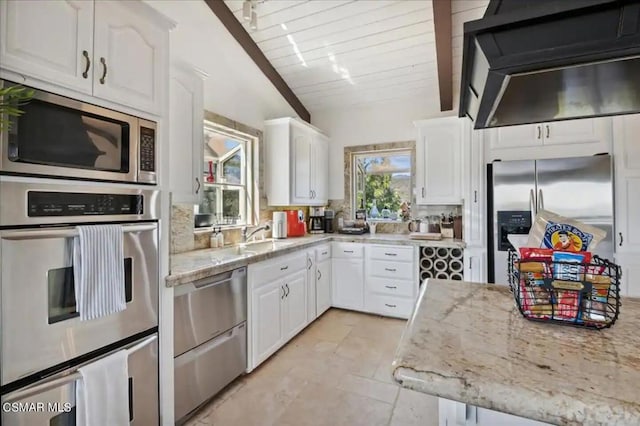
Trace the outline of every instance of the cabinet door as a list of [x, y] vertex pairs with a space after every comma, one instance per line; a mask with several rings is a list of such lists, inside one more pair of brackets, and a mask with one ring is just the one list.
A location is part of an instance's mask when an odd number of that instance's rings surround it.
[[327, 259], [317, 263], [316, 278], [316, 292], [317, 296], [316, 300], [317, 306], [317, 316], [319, 316], [331, 307], [331, 260]]
[[285, 304], [284, 319], [284, 337], [286, 342], [296, 335], [307, 326], [307, 276], [305, 270], [289, 275], [281, 280], [284, 284], [286, 293], [284, 300]]
[[620, 279], [620, 289], [621, 295], [629, 297], [640, 297], [640, 254], [635, 253], [631, 254], [616, 254], [615, 259], [616, 262], [621, 268], [622, 275]]
[[605, 142], [610, 143], [611, 139], [611, 118], [571, 120], [543, 123], [542, 126], [544, 141], [545, 145], [579, 144]]
[[296, 123], [291, 123], [291, 135], [292, 157], [291, 163], [293, 180], [291, 183], [292, 199], [292, 203], [297, 204], [309, 204], [313, 202], [312, 197], [312, 184], [311, 180], [312, 172], [312, 136], [310, 132]]
[[462, 133], [464, 121], [456, 117], [452, 118], [433, 120], [427, 124], [421, 125], [418, 142], [416, 147], [417, 161], [416, 168], [417, 196], [418, 204], [461, 204], [462, 196], [461, 155]]
[[332, 261], [332, 287], [333, 305], [338, 307], [359, 310], [363, 310], [364, 306], [364, 268], [362, 259], [352, 260], [354, 259], [334, 258]]
[[329, 152], [328, 139], [323, 135], [315, 133], [313, 142], [312, 169], [313, 167], [312, 204], [323, 206], [327, 204], [328, 198], [328, 185], [329, 163]]
[[170, 87], [170, 138], [169, 142], [170, 152], [170, 188], [173, 202], [197, 204], [201, 202], [202, 186], [201, 166], [203, 162], [203, 81], [196, 73], [174, 68], [171, 72]]
[[483, 283], [487, 283], [486, 271], [487, 267], [486, 262], [487, 264], [486, 250], [482, 249], [466, 248], [464, 251], [464, 280], [470, 282]]
[[484, 131], [470, 129], [465, 135], [470, 140], [465, 142], [465, 146], [467, 151], [468, 165], [463, 172], [463, 174], [468, 173], [465, 179], [468, 188], [465, 194], [464, 211], [465, 215], [464, 222], [464, 240], [467, 245], [478, 246], [482, 246], [486, 244], [484, 231], [486, 228], [484, 208], [485, 186], [484, 141]]
[[614, 141], [615, 183], [616, 223], [615, 221], [616, 233], [615, 237], [616, 245], [616, 253], [635, 253], [640, 258], [640, 206], [640, 144], [636, 143], [640, 131], [640, 114], [614, 117]]
[[168, 44], [168, 31], [155, 26], [147, 19], [128, 7], [129, 2], [101, 0], [95, 3], [94, 60], [94, 71], [93, 92], [95, 96], [108, 100], [130, 106], [149, 113], [160, 114], [162, 85], [165, 80]]
[[489, 139], [490, 149], [519, 148], [537, 146], [543, 146], [543, 124], [529, 124], [527, 125], [521, 125], [496, 128], [489, 131]]
[[475, 415], [476, 417], [476, 425], [481, 426], [550, 426], [549, 424], [500, 412], [478, 407], [474, 407], [476, 411]]
[[310, 323], [317, 318], [316, 308], [317, 304], [316, 298], [317, 292], [316, 288], [317, 284], [316, 275], [316, 271], [317, 267], [315, 255], [315, 250], [309, 250], [307, 253], [307, 323]]
[[90, 94], [92, 90], [92, 68], [96, 66], [93, 60], [93, 44], [94, 2], [81, 0], [38, 1], [32, 0], [5, 0], [0, 3], [0, 65], [4, 68], [33, 77], [56, 83], [68, 88]]
[[282, 324], [285, 289], [281, 280], [278, 280], [263, 286], [253, 291], [252, 298], [252, 316], [253, 320], [251, 325], [252, 331], [252, 358], [254, 367], [258, 365], [266, 359], [278, 349], [285, 342]]

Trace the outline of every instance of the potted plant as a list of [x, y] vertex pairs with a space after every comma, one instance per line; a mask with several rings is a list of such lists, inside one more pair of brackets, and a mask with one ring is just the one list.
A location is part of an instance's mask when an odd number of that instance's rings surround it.
[[11, 124], [10, 117], [17, 117], [24, 113], [20, 108], [20, 107], [29, 102], [33, 97], [35, 93], [35, 90], [18, 85], [0, 88], [0, 131], [7, 129], [9, 129]]

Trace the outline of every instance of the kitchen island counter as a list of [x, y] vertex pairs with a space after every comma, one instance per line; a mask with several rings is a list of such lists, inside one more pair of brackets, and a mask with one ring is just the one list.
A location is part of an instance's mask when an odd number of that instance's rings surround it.
[[412, 316], [404, 332], [393, 363], [393, 377], [404, 387], [443, 398], [527, 418], [560, 425], [640, 425], [640, 345], [640, 299], [623, 298], [620, 317], [610, 329], [595, 330], [528, 321], [518, 312], [508, 287], [503, 286], [429, 279], [423, 287]]

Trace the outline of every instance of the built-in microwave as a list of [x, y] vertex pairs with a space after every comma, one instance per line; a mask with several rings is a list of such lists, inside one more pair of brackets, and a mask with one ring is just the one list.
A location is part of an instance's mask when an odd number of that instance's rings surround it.
[[[36, 89], [34, 97], [19, 108], [24, 112], [19, 117], [3, 117], [3, 121], [10, 122], [0, 132], [0, 173], [34, 176], [151, 184], [157, 183], [156, 165], [157, 161], [156, 123], [112, 110]], [[0, 80], [0, 88], [17, 84], [8, 81]]]

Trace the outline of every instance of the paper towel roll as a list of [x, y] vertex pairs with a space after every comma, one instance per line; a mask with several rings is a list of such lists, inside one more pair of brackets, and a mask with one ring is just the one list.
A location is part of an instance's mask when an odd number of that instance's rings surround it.
[[436, 259], [434, 263], [433, 262], [434, 268], [437, 272], [443, 272], [447, 271], [448, 267], [448, 263], [443, 259]]

